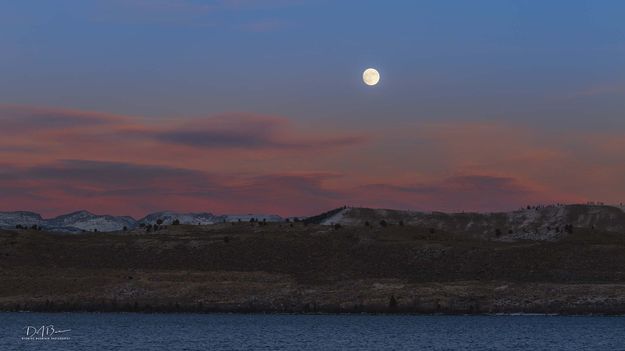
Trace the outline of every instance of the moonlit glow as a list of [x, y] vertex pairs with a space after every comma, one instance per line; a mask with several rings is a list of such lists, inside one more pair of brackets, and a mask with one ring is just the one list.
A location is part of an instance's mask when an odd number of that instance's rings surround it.
[[363, 79], [364, 83], [370, 86], [374, 86], [375, 85], [379, 82], [380, 78], [380, 74], [379, 73], [376, 69], [372, 68], [367, 68], [363, 73]]

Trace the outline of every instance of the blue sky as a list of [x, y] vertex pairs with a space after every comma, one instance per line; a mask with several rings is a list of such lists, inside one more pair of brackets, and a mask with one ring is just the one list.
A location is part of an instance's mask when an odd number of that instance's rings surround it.
[[[606, 111], [601, 123], [619, 123], [620, 97], [570, 100], [568, 109], [560, 101], [599, 87], [621, 88], [625, 80], [625, 4], [618, 1], [210, 1], [159, 0], [69, 1], [23, 1], [0, 2], [0, 43], [6, 52], [0, 60], [0, 71], [4, 82], [0, 87], [3, 99], [26, 104], [65, 106], [144, 115], [197, 115], [235, 109], [288, 115], [297, 118], [317, 118], [373, 119], [390, 112], [396, 118], [438, 118], [466, 114], [468, 118], [533, 118], [544, 120], [546, 116], [527, 116], [555, 112], [549, 119], [584, 119], [598, 108]], [[368, 66], [378, 67], [383, 74], [382, 87], [374, 95], [359, 84], [359, 73]], [[358, 107], [373, 98], [376, 107]]]
[[[616, 139], [625, 129], [625, 1], [483, 1], [441, 1], [175, 0], [98, 0], [16, 1], [0, 0], [0, 103], [30, 107], [87, 111], [137, 117], [147, 124], [201, 118], [230, 113], [244, 113], [278, 116], [307, 131], [348, 131], [376, 135], [385, 141], [361, 146], [368, 153], [391, 158], [400, 148], [425, 144], [424, 138], [395, 140], [393, 135], [411, 130], [415, 136], [435, 123], [503, 124], [512, 130], [529, 128], [532, 138], [546, 139], [572, 133], [583, 139], [580, 133], [607, 133]], [[292, 165], [288, 170], [344, 171], [342, 158], [327, 159], [308, 165]], [[366, 67], [377, 67], [383, 78], [375, 88], [364, 87], [359, 77]], [[586, 150], [581, 141], [548, 146], [569, 151]], [[546, 175], [525, 175], [528, 182], [550, 188], [555, 185], [543, 183]], [[415, 181], [439, 166], [428, 163], [428, 169], [412, 170]], [[606, 159], [605, 167], [612, 166], [613, 158], [592, 152], [587, 159]], [[443, 175], [466, 174], [466, 168], [449, 166]], [[411, 183], [409, 174], [401, 178]], [[443, 177], [432, 173], [427, 178]], [[482, 168], [479, 173], [493, 173]]]

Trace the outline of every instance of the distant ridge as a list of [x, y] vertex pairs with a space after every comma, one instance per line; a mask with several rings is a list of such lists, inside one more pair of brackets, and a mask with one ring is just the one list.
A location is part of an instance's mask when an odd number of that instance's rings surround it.
[[[591, 204], [583, 205], [554, 205], [530, 207], [508, 212], [478, 213], [453, 213], [406, 211], [401, 210], [343, 207], [336, 208], [317, 215], [300, 219], [305, 224], [374, 227], [400, 225], [424, 228], [432, 232], [443, 232], [467, 235], [473, 237], [504, 241], [527, 240], [556, 240], [571, 233], [577, 228], [585, 228], [617, 233], [625, 233], [625, 214], [623, 207]], [[97, 215], [83, 210], [47, 219], [36, 213], [27, 211], [0, 212], [0, 228], [11, 229], [18, 227], [44, 229], [42, 230], [76, 233], [87, 231], [109, 232], [134, 229], [142, 225], [170, 225], [176, 221], [180, 224], [199, 225], [207, 225], [230, 222], [280, 222], [289, 220], [277, 215], [250, 214], [236, 215], [215, 215], [207, 212], [193, 213], [181, 213], [170, 211], [163, 211], [152, 213], [138, 220], [128, 216]]]
[[[318, 215], [313, 216], [305, 218], [302, 222], [309, 224], [321, 224], [325, 222], [329, 219], [342, 212], [342, 211], [347, 209], [346, 205], [345, 207], [341, 207], [327, 211]], [[334, 220], [337, 221], [339, 220]]]
[[260, 221], [271, 222], [283, 221], [282, 217], [275, 215], [252, 214], [238, 215], [214, 215], [210, 213], [178, 213], [170, 211], [164, 211], [152, 213], [138, 220], [128, 216], [97, 215], [87, 211], [82, 210], [44, 220], [40, 214], [26, 211], [0, 212], [0, 229], [32, 228], [50, 231], [76, 233], [97, 231], [102, 232], [110, 232], [135, 229], [142, 224], [153, 225], [159, 222], [164, 225], [170, 225], [176, 220], [181, 224], [206, 225], [218, 223], [256, 220]]

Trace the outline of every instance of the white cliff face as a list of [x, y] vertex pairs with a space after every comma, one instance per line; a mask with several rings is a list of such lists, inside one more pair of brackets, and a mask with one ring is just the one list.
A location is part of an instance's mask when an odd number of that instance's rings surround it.
[[18, 225], [29, 227], [35, 225], [40, 226], [44, 221], [42, 217], [38, 214], [33, 212], [21, 211], [17, 211], [15, 212], [0, 212], [0, 228], [14, 228]]
[[282, 217], [275, 215], [249, 214], [243, 215], [214, 215], [210, 213], [180, 213], [165, 211], [152, 213], [139, 220], [126, 216], [97, 215], [86, 211], [79, 211], [59, 216], [49, 219], [44, 219], [37, 213], [21, 211], [17, 212], [0, 212], [0, 228], [9, 229], [14, 229], [18, 226], [30, 228], [35, 225], [49, 231], [70, 232], [76, 233], [97, 231], [104, 232], [120, 231], [125, 228], [129, 230], [137, 227], [141, 224], [156, 224], [158, 220], [162, 220], [162, 224], [170, 225], [177, 219], [180, 224], [197, 225], [209, 225], [218, 223], [244, 221], [249, 222], [252, 218], [258, 221], [274, 222], [283, 221]]
[[5, 228], [13, 229], [19, 226], [30, 228], [35, 225], [44, 229], [52, 231], [73, 232], [92, 231], [96, 230], [101, 231], [113, 231], [122, 230], [125, 226], [128, 230], [137, 226], [136, 221], [130, 217], [120, 217], [105, 215], [97, 215], [84, 211], [79, 211], [49, 219], [44, 219], [38, 214], [30, 212], [0, 212], [0, 228]]
[[46, 221], [46, 222], [43, 226], [44, 228], [55, 229], [61, 231], [65, 228], [73, 228], [86, 231], [96, 231], [106, 232], [123, 230], [124, 228], [129, 229], [135, 228], [137, 226], [137, 222], [132, 217], [124, 216], [96, 215], [86, 211], [78, 211], [66, 215], [62, 215]]
[[199, 225], [208, 225], [220, 222], [217, 217], [210, 213], [179, 213], [168, 211], [163, 211], [159, 212], [152, 213], [146, 216], [138, 221], [139, 223], [150, 224], [156, 224], [159, 219], [162, 220], [164, 225], [169, 225], [173, 223], [176, 219], [182, 224]]

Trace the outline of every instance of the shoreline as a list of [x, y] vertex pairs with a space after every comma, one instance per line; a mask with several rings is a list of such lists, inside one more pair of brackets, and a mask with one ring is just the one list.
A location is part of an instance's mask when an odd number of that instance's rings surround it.
[[614, 309], [610, 308], [599, 309], [595, 308], [573, 308], [556, 311], [535, 309], [531, 310], [472, 311], [443, 309], [439, 311], [425, 310], [418, 310], [406, 308], [386, 309], [365, 307], [361, 310], [322, 307], [315, 311], [305, 311], [301, 309], [275, 309], [249, 308], [243, 307], [230, 309], [217, 306], [211, 306], [200, 308], [190, 306], [150, 305], [136, 306], [130, 305], [118, 306], [108, 305], [95, 308], [95, 304], [71, 305], [60, 304], [59, 306], [49, 306], [41, 305], [29, 306], [25, 309], [9, 308], [0, 305], [0, 313], [129, 313], [152, 314], [231, 314], [254, 315], [356, 315], [389, 316], [405, 315], [414, 316], [625, 316], [625, 308]]
[[129, 314], [152, 315], [221, 315], [272, 316], [383, 316], [403, 316], [426, 317], [453, 317], [457, 316], [474, 317], [581, 317], [625, 317], [625, 313], [589, 313], [585, 314], [549, 313], [504, 312], [500, 313], [476, 313], [472, 314], [466, 313], [409, 313], [405, 312], [389, 313], [357, 312], [327, 312], [305, 313], [295, 312], [291, 313], [287, 312], [269, 312], [217, 311], [161, 311], [157, 310], [151, 311], [130, 311], [122, 310], [112, 311], [68, 310], [58, 310], [54, 311], [46, 310], [0, 310], [0, 314], [9, 313], [29, 314], [31, 313], [54, 314]]

